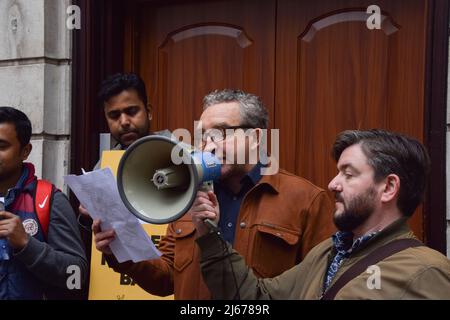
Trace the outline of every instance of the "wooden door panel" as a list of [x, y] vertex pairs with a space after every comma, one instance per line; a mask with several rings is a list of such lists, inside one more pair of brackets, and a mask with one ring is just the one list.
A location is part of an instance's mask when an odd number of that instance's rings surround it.
[[195, 1], [188, 3], [176, 2], [171, 5], [147, 3], [138, 5], [137, 9], [140, 14], [138, 30], [139, 48], [136, 66], [149, 87], [149, 98], [154, 108], [155, 114], [152, 129], [167, 128], [171, 130], [178, 128], [192, 129], [194, 120], [200, 117], [203, 96], [214, 89], [238, 88], [261, 96], [268, 106], [269, 112], [273, 117], [275, 48], [275, 1], [208, 1], [202, 2]]
[[165, 112], [162, 126], [170, 129], [183, 128], [200, 117], [201, 96], [213, 89], [226, 87], [241, 88], [245, 87], [243, 74], [248, 56], [247, 47], [254, 43], [240, 30], [234, 27], [204, 25], [206, 26], [192, 26], [170, 36], [159, 49], [158, 88], [158, 105], [168, 111], [175, 107], [177, 111], [175, 116], [170, 112]]
[[[325, 187], [330, 178], [336, 171], [335, 166], [330, 167], [330, 149], [337, 132], [352, 128], [368, 128], [385, 126], [387, 112], [386, 95], [380, 95], [386, 85], [388, 40], [380, 33], [372, 33], [368, 36], [375, 39], [363, 41], [362, 38], [367, 37], [365, 27], [358, 22], [341, 24], [320, 31], [308, 44], [301, 35], [298, 40], [299, 55], [298, 60], [300, 72], [298, 81], [299, 103], [297, 135], [298, 142], [296, 168], [301, 175], [313, 179]], [[377, 73], [371, 73], [376, 67]], [[312, 150], [314, 154], [308, 157]]]
[[[276, 57], [275, 127], [280, 128], [281, 165], [325, 188], [336, 172], [335, 164], [330, 155], [332, 144], [338, 132], [347, 129], [383, 128], [409, 134], [423, 141], [424, 88], [425, 68], [426, 2], [421, 0], [413, 1], [315, 1], [278, 0], [278, 15]], [[369, 30], [366, 26], [366, 8], [373, 3], [381, 7], [383, 14], [382, 30]], [[417, 235], [422, 237], [422, 214], [420, 209], [411, 223]], [[287, 108], [290, 112], [281, 112]]]

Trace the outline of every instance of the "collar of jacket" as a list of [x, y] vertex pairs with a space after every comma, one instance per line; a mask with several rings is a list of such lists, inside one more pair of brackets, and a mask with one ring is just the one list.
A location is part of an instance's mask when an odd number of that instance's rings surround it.
[[22, 172], [20, 177], [17, 181], [14, 187], [10, 189], [10, 191], [19, 190], [21, 190], [27, 188], [35, 179], [35, 171], [34, 166], [30, 163], [23, 163]]
[[404, 238], [416, 238], [407, 224], [408, 217], [402, 217], [389, 225], [383, 229], [374, 236], [371, 239], [364, 243], [353, 252], [352, 251], [351, 257], [358, 257], [362, 255], [366, 255], [367, 253], [372, 251], [394, 240]]
[[275, 194], [279, 194], [280, 184], [280, 176], [279, 174], [275, 174], [273, 175], [262, 175], [261, 178], [254, 188], [258, 188], [264, 186], [268, 187], [269, 190]]
[[22, 192], [27, 192], [32, 193], [33, 188], [34, 184], [33, 184], [37, 179], [35, 175], [35, 169], [33, 163], [23, 163], [22, 175], [17, 182], [15, 186], [8, 191], [5, 197], [5, 205], [9, 206], [9, 205], [13, 203], [18, 195]]

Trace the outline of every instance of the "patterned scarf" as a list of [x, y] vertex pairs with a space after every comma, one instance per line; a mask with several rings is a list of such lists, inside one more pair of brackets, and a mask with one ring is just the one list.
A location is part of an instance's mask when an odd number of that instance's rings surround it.
[[369, 240], [379, 232], [373, 232], [369, 234], [360, 237], [353, 241], [353, 232], [343, 232], [339, 231], [332, 236], [334, 247], [337, 253], [333, 259], [329, 267], [325, 278], [324, 285], [324, 292], [327, 290], [336, 274], [342, 263], [344, 259], [351, 255], [354, 251]]

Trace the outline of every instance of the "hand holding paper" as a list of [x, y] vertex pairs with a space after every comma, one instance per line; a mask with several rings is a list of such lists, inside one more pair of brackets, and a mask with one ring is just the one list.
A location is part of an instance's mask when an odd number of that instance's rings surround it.
[[110, 169], [106, 169], [96, 170], [79, 176], [71, 175], [64, 177], [65, 182], [75, 194], [81, 203], [91, 215], [93, 219], [101, 219], [103, 230], [114, 229], [116, 233], [116, 239], [109, 245], [118, 262], [122, 262], [130, 260], [137, 262], [150, 259], [158, 258], [161, 254], [156, 248], [150, 238], [143, 229], [138, 219], [128, 211], [122, 202], [117, 187], [116, 181]]

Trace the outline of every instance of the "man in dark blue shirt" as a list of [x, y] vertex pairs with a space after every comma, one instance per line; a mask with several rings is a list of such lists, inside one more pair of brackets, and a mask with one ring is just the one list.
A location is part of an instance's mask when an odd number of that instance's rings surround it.
[[228, 242], [232, 244], [234, 243], [235, 234], [235, 230], [240, 208], [243, 200], [246, 194], [260, 181], [262, 164], [259, 161], [249, 172], [245, 174], [240, 181], [241, 185], [239, 192], [235, 193], [228, 188], [226, 184], [219, 182], [214, 185], [215, 189], [214, 191], [216, 195], [221, 208], [221, 218], [218, 225], [222, 232], [223, 238]]

